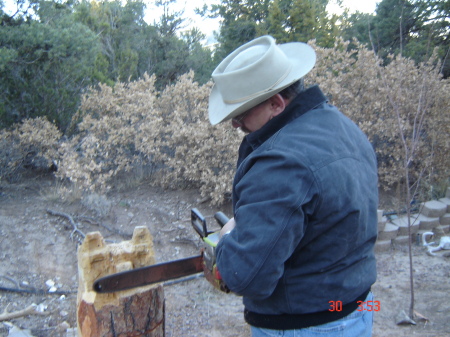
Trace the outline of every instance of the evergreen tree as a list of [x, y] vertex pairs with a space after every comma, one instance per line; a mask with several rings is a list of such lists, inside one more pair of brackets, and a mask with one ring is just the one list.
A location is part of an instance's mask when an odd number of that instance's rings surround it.
[[[140, 0], [128, 0], [124, 5], [118, 0], [112, 2], [104, 0], [101, 2], [90, 2], [84, 1], [75, 7], [75, 13], [77, 20], [85, 24], [101, 38], [102, 44], [102, 50], [96, 57], [96, 75], [98, 80], [110, 85], [119, 80], [123, 82], [140, 78], [145, 74], [155, 74], [157, 78], [157, 87], [162, 88], [176, 80], [177, 77], [193, 69], [196, 74], [196, 78], [204, 81], [205, 77], [201, 73], [212, 69], [211, 52], [201, 47], [198, 39], [185, 39], [177, 34], [184, 26], [183, 11], [171, 11], [174, 0], [160, 0], [155, 3], [163, 9], [163, 13], [159, 20], [152, 25], [147, 24], [144, 20], [144, 14], [145, 4]], [[197, 62], [197, 58], [203, 61]]]
[[410, 42], [406, 47], [406, 55], [418, 60], [425, 60], [431, 53], [436, 47], [438, 55], [442, 61], [442, 72], [447, 79], [450, 75], [450, 2], [447, 0], [411, 0], [416, 9], [416, 14], [421, 25], [417, 25], [421, 30], [415, 31], [410, 40]]
[[98, 80], [111, 84], [118, 80], [122, 81], [133, 80], [137, 79], [141, 74], [139, 70], [139, 58], [145, 52], [143, 42], [146, 31], [146, 24], [143, 19], [145, 6], [141, 1], [127, 1], [123, 6], [120, 0], [113, 1], [89, 2], [85, 0], [75, 7], [75, 16], [77, 20], [87, 26], [100, 37], [102, 44], [102, 50], [96, 57], [98, 67], [97, 72]]
[[220, 5], [211, 6], [211, 16], [222, 18], [220, 34], [217, 38], [220, 44], [215, 55], [215, 61], [218, 62], [240, 45], [262, 35], [269, 34], [275, 37], [278, 43], [293, 41], [301, 41], [306, 42], [315, 38], [318, 45], [325, 47], [332, 46], [336, 37], [340, 32], [337, 23], [338, 16], [329, 17], [326, 8], [329, 0], [276, 0], [270, 1], [266, 0], [260, 1], [252, 0], [223, 0]]
[[0, 25], [0, 82], [0, 126], [4, 127], [27, 118], [46, 115], [63, 130], [67, 127], [79, 104], [80, 94], [86, 86], [93, 83], [93, 72], [95, 56], [99, 48], [99, 42], [97, 36], [84, 25], [74, 22], [71, 12], [70, 5], [42, 1], [35, 11], [37, 20], [18, 18], [9, 18], [8, 23]]
[[269, 11], [267, 22], [267, 34], [272, 36], [280, 43], [286, 42], [287, 40], [286, 32], [284, 27], [285, 27], [286, 16], [285, 16], [280, 5], [280, 0], [274, 0], [271, 5]]
[[374, 26], [372, 30], [372, 40], [375, 51], [384, 57], [389, 53], [394, 53], [398, 51], [402, 52], [405, 45], [409, 42], [412, 32], [417, 30], [417, 19], [414, 6], [407, 0], [382, 0], [379, 4], [376, 11], [376, 16], [374, 20]]
[[343, 35], [344, 40], [349, 41], [356, 39], [360, 42], [366, 45], [370, 45], [371, 29], [372, 29], [375, 15], [367, 13], [356, 12], [348, 16], [348, 13], [344, 13], [342, 18], [343, 24], [342, 37]]
[[270, 1], [266, 0], [223, 0], [220, 5], [213, 5], [211, 9], [211, 17], [222, 18], [222, 23], [220, 29], [220, 33], [217, 37], [220, 46], [216, 49], [214, 60], [218, 63], [232, 51], [241, 45], [253, 39], [258, 36], [263, 34], [263, 32], [258, 32], [258, 27], [267, 20], [269, 12], [269, 5]]
[[449, 55], [450, 45], [450, 37], [449, 33], [450, 23], [450, 11], [449, 2], [445, 0], [383, 0], [378, 4], [375, 15], [371, 14], [355, 13], [348, 17], [345, 13], [343, 17], [344, 27], [344, 38], [348, 40], [354, 38], [374, 49], [377, 54], [384, 59], [386, 65], [390, 59], [389, 55], [400, 55], [414, 59], [417, 63], [428, 59], [435, 50], [443, 64], [442, 71], [445, 77], [450, 76], [450, 59]]
[[202, 84], [209, 80], [213, 67], [211, 52], [201, 45], [200, 41], [206, 37], [197, 29], [193, 29], [178, 36], [179, 31], [185, 27], [183, 18], [184, 12], [170, 10], [174, 0], [163, 0], [157, 2], [157, 5], [163, 7], [163, 14], [158, 23], [155, 23], [156, 33], [149, 42], [148, 47], [154, 67], [151, 72], [157, 75], [157, 87], [162, 88], [169, 84], [173, 84], [179, 76], [193, 70], [195, 74], [195, 79]]

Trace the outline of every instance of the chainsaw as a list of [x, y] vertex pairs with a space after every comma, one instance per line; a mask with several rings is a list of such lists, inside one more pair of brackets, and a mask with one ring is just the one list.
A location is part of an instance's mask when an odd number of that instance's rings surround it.
[[[206, 221], [202, 214], [195, 208], [191, 210], [191, 223], [193, 228], [200, 236], [204, 243], [203, 247], [200, 255], [173, 261], [148, 266], [113, 274], [97, 279], [93, 285], [93, 289], [99, 293], [108, 293], [120, 291], [175, 279], [187, 276], [201, 272], [204, 272], [205, 278], [216, 288], [224, 292], [229, 293], [230, 291], [223, 281], [216, 266], [215, 253], [215, 249], [219, 241], [219, 231], [214, 232], [208, 231]], [[229, 220], [226, 215], [221, 212], [218, 212], [213, 216], [222, 228]]]

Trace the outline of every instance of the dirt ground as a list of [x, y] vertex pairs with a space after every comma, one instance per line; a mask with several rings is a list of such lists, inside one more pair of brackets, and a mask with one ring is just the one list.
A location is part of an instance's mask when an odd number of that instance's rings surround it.
[[[26, 330], [21, 336], [48, 337], [75, 337], [76, 317], [77, 268], [76, 250], [81, 238], [79, 234], [71, 235], [73, 227], [67, 218], [50, 214], [48, 210], [70, 214], [83, 232], [101, 231], [104, 238], [118, 242], [130, 239], [134, 227], [140, 225], [148, 226], [154, 238], [155, 255], [159, 263], [198, 254], [201, 244], [189, 221], [191, 208], [198, 207], [211, 226], [215, 225], [212, 217], [215, 212], [221, 210], [227, 215], [231, 214], [229, 205], [218, 209], [202, 201], [197, 191], [165, 191], [142, 184], [119, 193], [112, 194], [106, 199], [93, 196], [84, 202], [74, 202], [62, 201], [58, 194], [59, 185], [51, 178], [42, 176], [26, 179], [14, 184], [0, 182], [0, 318], [4, 311], [12, 312], [24, 309], [34, 303], [41, 315], [29, 315], [12, 319], [7, 322], [0, 322], [0, 337], [13, 336], [14, 329]], [[414, 246], [414, 259], [416, 310], [428, 320], [417, 320], [417, 325], [396, 325], [396, 318], [402, 310], [408, 311], [410, 301], [409, 288], [409, 266], [407, 248], [400, 246], [387, 252], [377, 253], [378, 265], [378, 280], [373, 287], [374, 296], [380, 303], [380, 310], [375, 313], [373, 335], [377, 337], [409, 336], [436, 337], [450, 336], [450, 258], [445, 258], [442, 252], [436, 257], [427, 256], [421, 246]], [[221, 293], [213, 289], [202, 276], [188, 281], [165, 286], [166, 308], [166, 337], [191, 336], [250, 336], [249, 329], [243, 319], [241, 297]], [[47, 290], [53, 285], [52, 293], [36, 293], [36, 290]]]

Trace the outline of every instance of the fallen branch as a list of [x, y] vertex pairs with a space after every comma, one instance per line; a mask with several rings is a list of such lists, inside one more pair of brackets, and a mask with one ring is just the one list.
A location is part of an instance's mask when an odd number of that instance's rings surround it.
[[25, 309], [12, 312], [7, 312], [6, 308], [2, 314], [0, 314], [0, 321], [6, 321], [20, 317], [30, 315], [46, 315], [46, 313], [41, 312], [37, 310], [37, 306], [36, 304], [32, 304], [26, 308]]
[[54, 211], [54, 210], [47, 209], [47, 213], [56, 216], [64, 217], [69, 220], [69, 221], [73, 227], [74, 228], [71, 234], [70, 233], [70, 238], [73, 239], [73, 235], [76, 233], [78, 233], [84, 239], [86, 235], [78, 228], [78, 224], [74, 221], [72, 216], [66, 213]]
[[14, 279], [10, 277], [4, 275], [0, 275], [0, 278], [3, 278], [15, 284], [15, 285], [18, 289], [20, 287], [18, 282]]
[[12, 288], [4, 287], [0, 286], [0, 292], [4, 292], [25, 293], [29, 294], [46, 295], [67, 295], [77, 293], [77, 291], [57, 291], [51, 292], [44, 290], [33, 288], [26, 288], [28, 289], [20, 288]]
[[[78, 228], [79, 226], [74, 220], [72, 216], [66, 213], [56, 211], [48, 209], [47, 208], [47, 213], [51, 214], [51, 215], [64, 217], [69, 220], [74, 229], [70, 235], [70, 237], [73, 241], [73, 237], [75, 233], [78, 233], [83, 239], [87, 236]], [[131, 235], [122, 232], [118, 232], [116, 231], [119, 235], [125, 236], [129, 236]], [[114, 243], [117, 241], [105, 239], [105, 242]], [[106, 226], [102, 225], [100, 225], [113, 232], [115, 231], [111, 229]], [[82, 239], [80, 242], [81, 243]]]

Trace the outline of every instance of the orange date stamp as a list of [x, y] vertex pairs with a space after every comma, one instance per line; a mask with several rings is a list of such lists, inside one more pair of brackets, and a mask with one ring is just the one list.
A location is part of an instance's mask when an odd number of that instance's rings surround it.
[[[367, 302], [361, 301], [357, 301], [358, 307], [357, 311], [379, 311], [381, 310], [381, 306], [380, 301], [365, 301]], [[343, 310], [343, 305], [342, 301], [329, 301], [330, 307], [328, 310], [332, 312], [336, 311], [339, 312]]]

